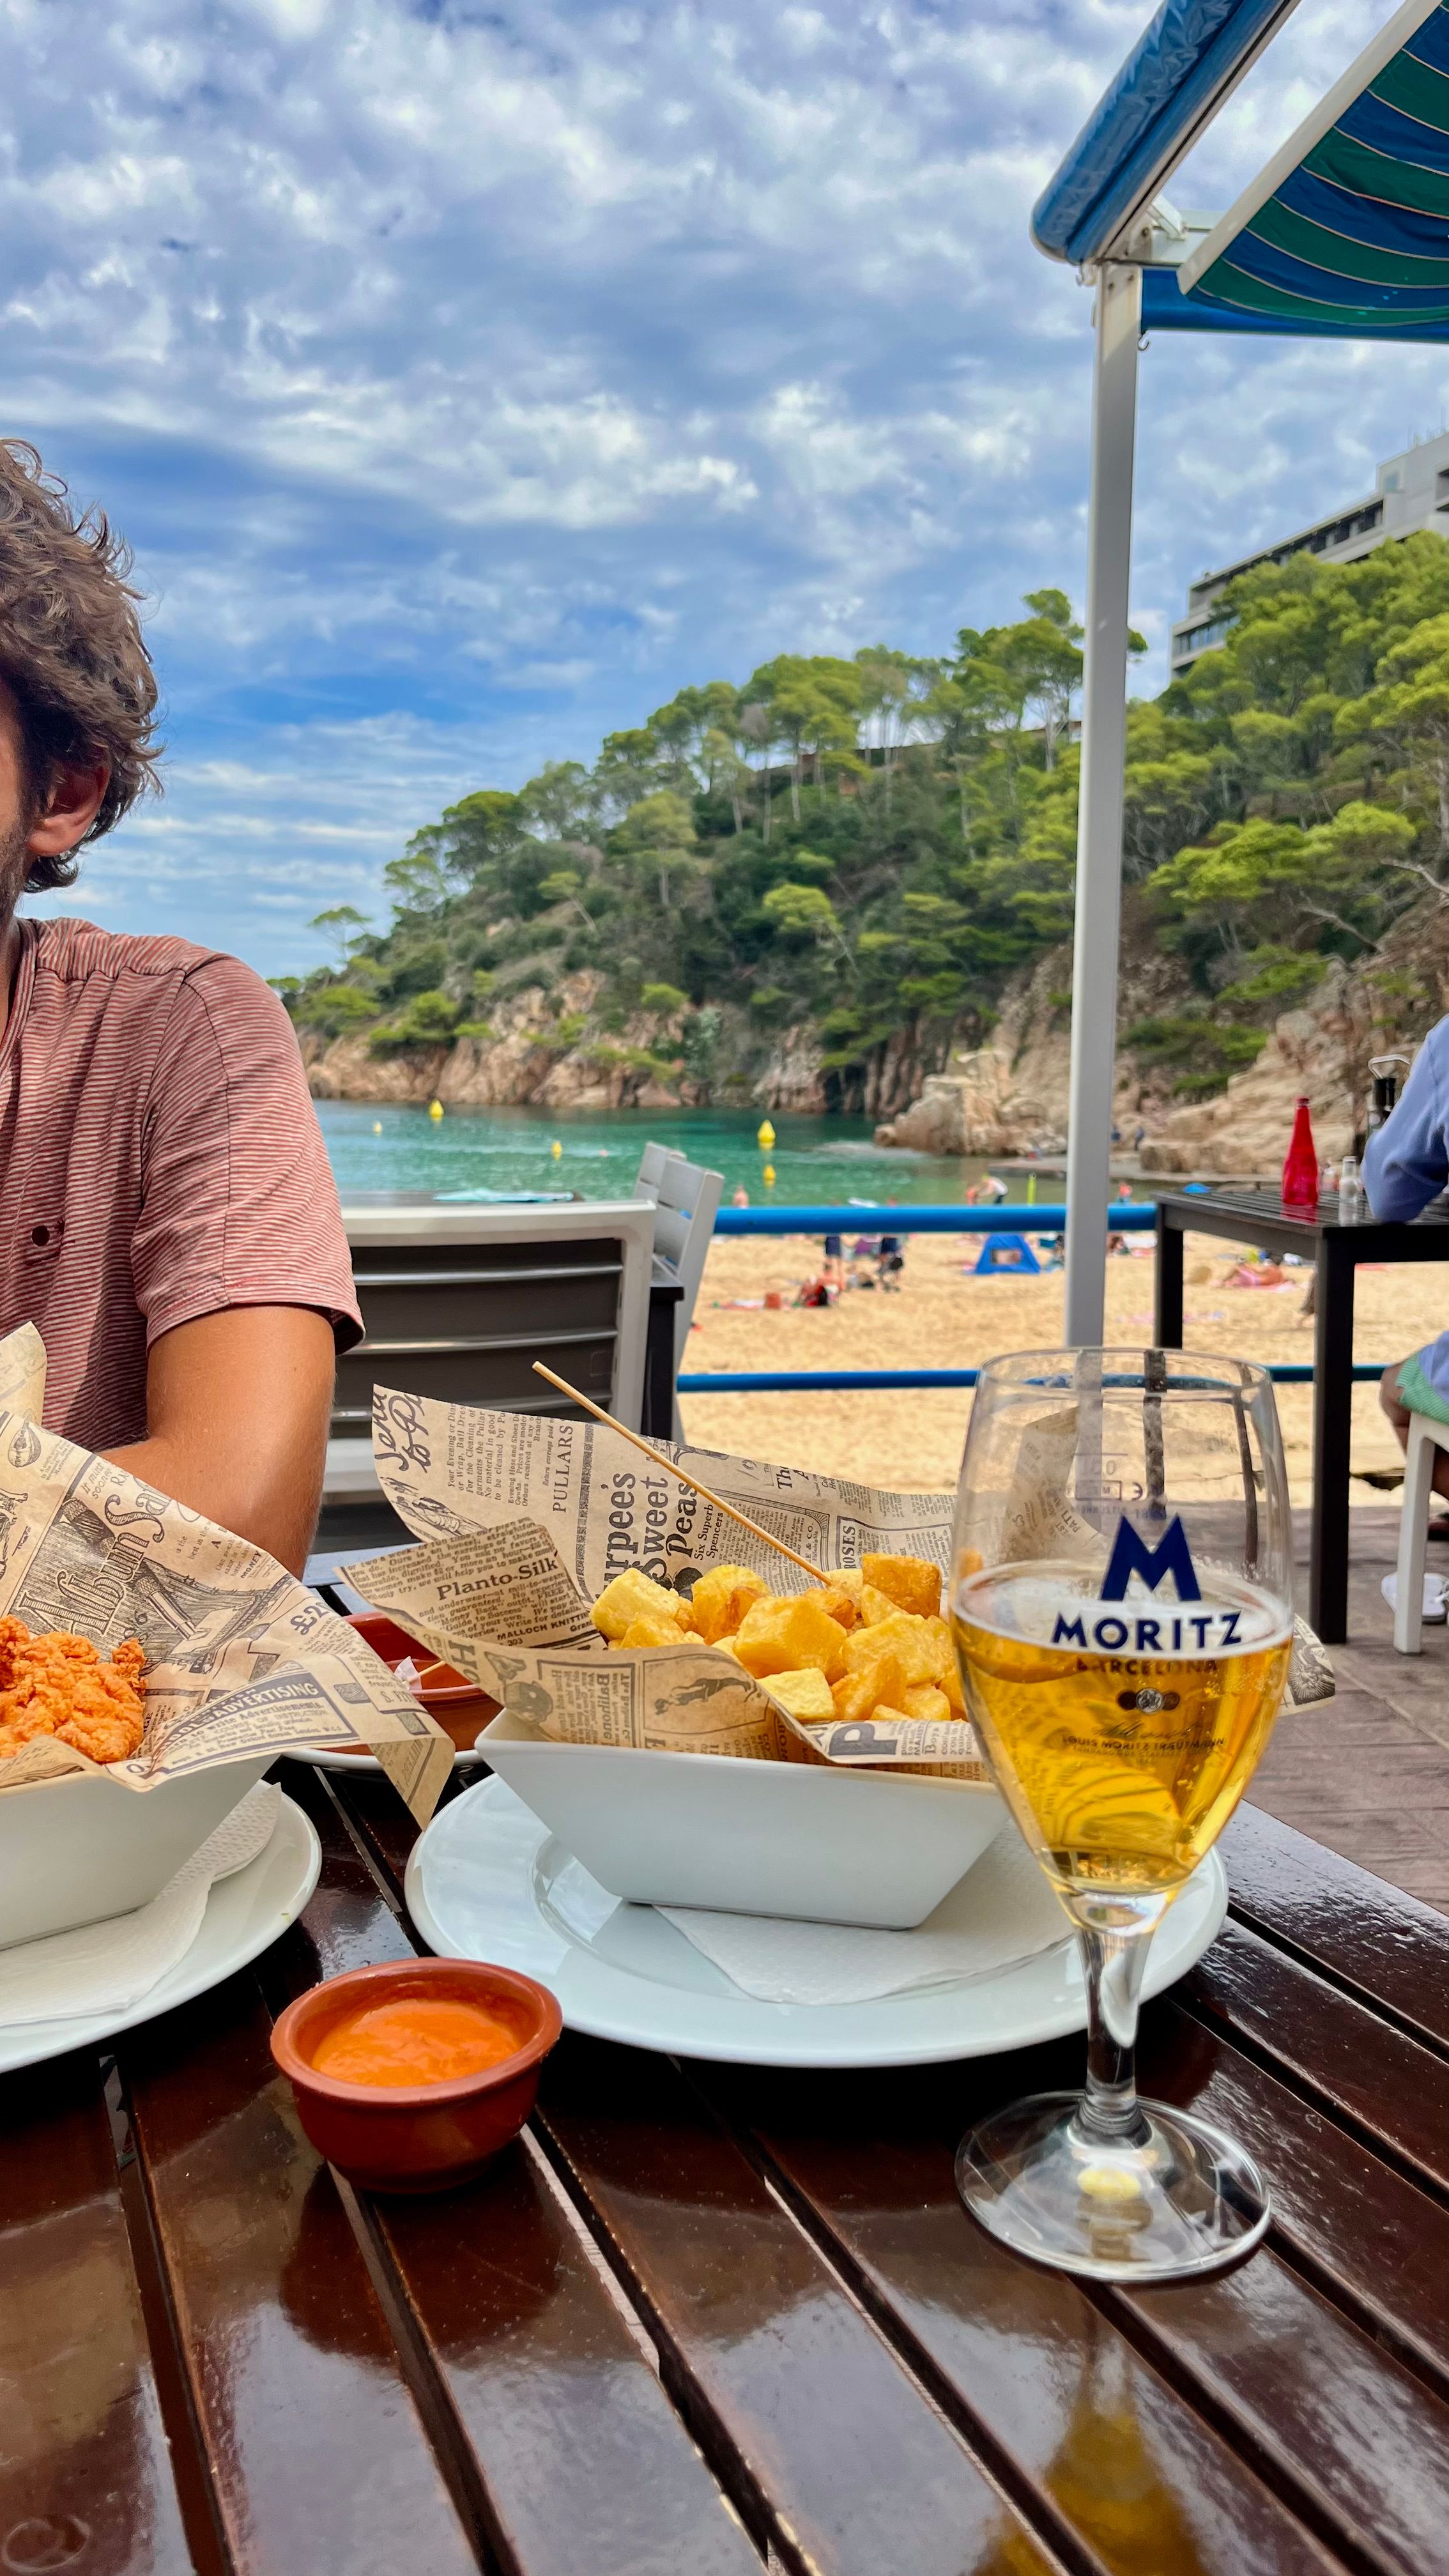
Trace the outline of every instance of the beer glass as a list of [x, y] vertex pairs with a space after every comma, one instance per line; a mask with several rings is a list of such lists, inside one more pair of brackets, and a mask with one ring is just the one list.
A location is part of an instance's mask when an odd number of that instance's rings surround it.
[[1245, 1361], [1193, 1353], [1089, 1348], [1008, 1355], [981, 1369], [963, 1461], [954, 1541], [951, 1616], [967, 1705], [992, 1775], [1078, 1934], [1088, 1998], [1088, 2067], [1083, 2095], [1043, 2095], [995, 2114], [967, 2135], [957, 2155], [957, 2183], [967, 2207], [998, 2238], [1040, 2261], [1100, 2279], [1157, 2279], [1201, 2272], [1252, 2246], [1268, 2224], [1266, 2187], [1248, 2154], [1208, 2123], [1136, 2095], [1132, 2059], [1142, 1977], [1152, 1933], [1233, 1812], [1266, 1745], [1286, 1683], [1292, 1639], [1291, 1526], [1279, 1422], [1267, 1372]]

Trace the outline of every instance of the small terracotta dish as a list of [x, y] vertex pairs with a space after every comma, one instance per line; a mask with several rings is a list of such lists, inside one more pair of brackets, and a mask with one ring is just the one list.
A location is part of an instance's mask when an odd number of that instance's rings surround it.
[[[432, 1648], [415, 1638], [385, 1613], [367, 1612], [350, 1615], [348, 1623], [391, 1670], [410, 1657], [418, 1668], [420, 1677], [413, 1694], [453, 1739], [456, 1749], [472, 1751], [478, 1734], [497, 1712], [499, 1703], [480, 1691], [476, 1683], [436, 1657]], [[337, 1746], [328, 1751], [360, 1751], [364, 1748]]]
[[[559, 2038], [563, 2022], [556, 1998], [536, 1980], [510, 1969], [473, 1961], [424, 1958], [346, 1973], [309, 1989], [286, 2008], [272, 2029], [272, 2054], [292, 2084], [305, 2133], [318, 2151], [357, 2187], [379, 2192], [417, 2194], [452, 2188], [471, 2179], [520, 2129], [534, 2106], [542, 2062]], [[334, 2026], [361, 2010], [413, 1997], [473, 2004], [517, 2030], [517, 2051], [474, 2074], [441, 2083], [398, 2086], [343, 2081], [319, 2072], [312, 2059]]]

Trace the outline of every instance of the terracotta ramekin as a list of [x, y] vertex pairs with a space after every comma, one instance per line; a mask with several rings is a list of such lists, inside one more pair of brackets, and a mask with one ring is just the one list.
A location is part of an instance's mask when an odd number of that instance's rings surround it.
[[370, 1612], [350, 1615], [348, 1622], [382, 1660], [392, 1668], [410, 1656], [421, 1669], [436, 1665], [436, 1673], [418, 1687], [417, 1696], [430, 1710], [439, 1710], [467, 1700], [484, 1698], [477, 1684], [438, 1659], [433, 1649], [412, 1636], [385, 1614]]
[[[346, 1973], [309, 1989], [286, 2008], [272, 2029], [272, 2054], [294, 2089], [303, 2128], [316, 2149], [352, 2183], [369, 2191], [415, 2194], [453, 2188], [473, 2178], [520, 2129], [534, 2105], [543, 2060], [559, 2039], [563, 2021], [556, 1998], [535, 1980], [514, 1970], [473, 1961], [420, 1958]], [[311, 2060], [326, 2034], [342, 2018], [362, 2008], [410, 1996], [470, 2002], [512, 2023], [518, 2031], [518, 2051], [482, 2072], [447, 2083], [397, 2088], [342, 2082], [318, 2072]]]

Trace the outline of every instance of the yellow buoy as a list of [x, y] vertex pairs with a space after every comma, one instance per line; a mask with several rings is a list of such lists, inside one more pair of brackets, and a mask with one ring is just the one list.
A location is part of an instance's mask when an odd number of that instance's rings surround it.
[[374, 1121], [372, 1125], [372, 1131], [375, 1135], [379, 1135], [383, 1133], [382, 1122], [378, 1121]]
[[554, 1140], [551, 1146], [551, 1153], [553, 1160], [561, 1159], [563, 1148], [560, 1140]]
[[762, 1175], [764, 1183], [768, 1186], [773, 1186], [777, 1175], [772, 1164], [766, 1163]]
[[440, 1100], [434, 1098], [429, 1105], [429, 1115], [432, 1120], [437, 1121], [442, 1119], [445, 1113]]
[[776, 1135], [768, 1116], [761, 1124], [757, 1133], [757, 1145], [764, 1150], [772, 1149], [776, 1141]]

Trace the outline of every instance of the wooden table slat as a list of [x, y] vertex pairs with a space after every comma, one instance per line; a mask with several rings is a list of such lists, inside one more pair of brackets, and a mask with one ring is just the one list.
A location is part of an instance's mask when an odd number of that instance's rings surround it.
[[187, 2576], [194, 2563], [181, 2514], [95, 2052], [7, 2078], [0, 2085], [0, 2133], [4, 2140], [4, 2177], [0, 2203], [0, 2566], [75, 2566], [80, 2576]]
[[1273, 2241], [1330, 2290], [1375, 2339], [1410, 2362], [1442, 2396], [1449, 2398], [1449, 2210], [1228, 2043], [1164, 1999], [1146, 2016], [1139, 2062], [1143, 2091], [1197, 2112], [1235, 2137], [1261, 2160], [1273, 2205]]
[[926, 2403], [896, 2356], [838, 2282], [805, 2233], [669, 2060], [575, 2038], [551, 2060], [541, 2102], [541, 2124], [561, 2168], [651, 2320], [674, 2379], [718, 2465], [722, 2447], [756, 2495], [772, 2549], [799, 2576], [872, 2576], [909, 2567], [910, 2576], [957, 2576], [957, 2571], [1044, 2568], [1053, 2563], [952, 2427]]
[[1195, 2401], [1209, 2405], [1270, 2477], [1314, 2510], [1345, 2556], [1400, 2576], [1442, 2576], [1449, 2567], [1449, 2407], [1266, 2248], [1240, 2268], [1203, 2283], [1180, 2283], [1152, 2291], [1109, 2293], [1107, 2305], [1132, 2316], [1155, 2356], [1173, 2365]]
[[1336, 1988], [1318, 1979], [1249, 1930], [1230, 1921], [1208, 1953], [1178, 1986], [1180, 2002], [1231, 2036], [1267, 2053], [1276, 2071], [1309, 2087], [1325, 2106], [1366, 2131], [1370, 2138], [1440, 2188], [1449, 2189], [1449, 2064]]
[[1233, 1817], [1222, 1839], [1233, 1915], [1359, 1995], [1369, 2009], [1390, 2013], [1429, 2045], [1449, 2051], [1449, 1917], [1247, 1803]]
[[[433, 2199], [361, 2201], [361, 2213], [391, 2284], [405, 2341], [416, 2345], [472, 2459], [477, 2516], [494, 2549], [535, 2576], [671, 2576], [687, 2563], [696, 2576], [745, 2576], [760, 2563], [619, 2309], [581, 2227], [566, 2216], [545, 2169], [522, 2147], [506, 2152], [474, 2186]], [[409, 1942], [348, 1826], [359, 1786], [368, 1808], [397, 1817], [404, 1849], [416, 1833], [390, 1786], [367, 1775], [356, 1785], [293, 1763], [288, 1784], [313, 1817], [327, 1859], [323, 1883], [299, 1925], [267, 1956], [268, 1988], [279, 2003], [318, 1975], [412, 1953]]]
[[823, 2235], [885, 2329], [922, 2367], [944, 2403], [979, 2429], [1009, 2465], [1016, 2488], [1034, 2490], [1113, 2576], [1306, 2576], [1338, 2563], [1068, 2277], [1021, 2262], [965, 2217], [954, 2187], [953, 2146], [962, 2128], [997, 2101], [1073, 2078], [1073, 2052], [1063, 2050], [892, 2077], [888, 2095], [880, 2079], [841, 2076], [798, 2080], [696, 2068], [696, 2078], [732, 2119], [751, 2126], [782, 2185]]
[[118, 2051], [136, 2140], [229, 2550], [240, 2576], [373, 2576], [419, 2562], [442, 2576], [465, 2576], [477, 2563], [423, 2429], [372, 2284], [330, 2174], [302, 2135], [289, 2088], [272, 2065], [267, 2020], [254, 1979], [244, 1974], [200, 2001], [126, 2036]]

